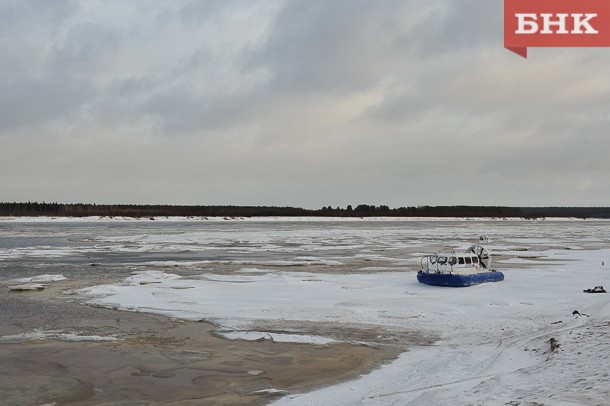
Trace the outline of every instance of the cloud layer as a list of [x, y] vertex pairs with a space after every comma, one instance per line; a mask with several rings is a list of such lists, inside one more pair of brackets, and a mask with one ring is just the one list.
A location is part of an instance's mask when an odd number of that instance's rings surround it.
[[343, 0], [75, 1], [0, 1], [0, 171], [0, 200], [127, 203], [292, 205], [310, 208], [364, 203], [397, 206], [457, 204], [496, 205], [608, 205], [610, 187], [605, 175], [610, 172], [607, 130], [610, 126], [610, 81], [606, 80], [610, 54], [606, 49], [533, 49], [527, 61], [503, 49], [503, 2], [472, 0], [427, 2], [422, 0]]

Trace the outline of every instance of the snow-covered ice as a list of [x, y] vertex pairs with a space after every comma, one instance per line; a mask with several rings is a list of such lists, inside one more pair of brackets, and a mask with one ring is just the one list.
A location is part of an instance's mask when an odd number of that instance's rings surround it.
[[248, 330], [246, 331], [232, 330], [216, 330], [217, 334], [226, 338], [234, 340], [256, 341], [265, 340], [269, 340], [275, 342], [302, 343], [306, 343], [322, 345], [335, 342], [335, 340], [323, 337], [297, 334], [291, 334], [272, 332], [274, 333]]
[[31, 277], [15, 279], [12, 281], [22, 283], [47, 283], [61, 281], [66, 280], [65, 276], [58, 274], [41, 274], [43, 275], [38, 275]]

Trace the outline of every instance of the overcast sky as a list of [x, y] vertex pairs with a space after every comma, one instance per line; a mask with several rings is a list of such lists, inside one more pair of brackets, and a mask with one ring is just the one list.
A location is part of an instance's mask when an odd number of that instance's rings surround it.
[[392, 207], [426, 205], [610, 206], [610, 48], [530, 49], [528, 61], [503, 48], [503, 1], [497, 0], [57, 0], [0, 0], [0, 201], [181, 204], [271, 205], [313, 208], [382, 203]]

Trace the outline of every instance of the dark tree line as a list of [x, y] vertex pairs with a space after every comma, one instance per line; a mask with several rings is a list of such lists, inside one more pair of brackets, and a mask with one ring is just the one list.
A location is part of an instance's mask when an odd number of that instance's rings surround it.
[[188, 217], [215, 216], [302, 216], [307, 215], [304, 209], [284, 207], [224, 206], [198, 206], [176, 205], [118, 205], [76, 204], [48, 203], [28, 202], [26, 203], [0, 203], [0, 216], [46, 216], [69, 217], [104, 216], [112, 217], [116, 216], [133, 217], [148, 217], [165, 216], [169, 217], [178, 216]]
[[386, 205], [359, 204], [355, 208], [350, 205], [344, 208], [330, 206], [315, 210], [290, 207], [256, 206], [214, 206], [182, 205], [120, 205], [76, 204], [25, 202], [27, 203], [0, 203], [0, 216], [27, 216], [72, 217], [100, 216], [111, 217], [118, 216], [139, 218], [144, 217], [217, 217], [295, 216], [358, 217], [465, 217], [500, 218], [535, 218], [558, 217], [595, 218], [610, 218], [610, 208], [590, 207], [522, 207], [488, 206], [426, 206], [391, 208]]

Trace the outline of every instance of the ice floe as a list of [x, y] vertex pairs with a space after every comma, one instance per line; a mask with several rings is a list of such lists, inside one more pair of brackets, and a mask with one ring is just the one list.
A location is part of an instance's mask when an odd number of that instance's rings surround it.
[[90, 341], [94, 341], [98, 342], [103, 341], [116, 341], [119, 339], [114, 336], [107, 336], [89, 335], [77, 332], [53, 331], [35, 330], [28, 333], [23, 333], [14, 335], [0, 336], [0, 341], [7, 342], [20, 342], [35, 341], [52, 340], [76, 342]]

